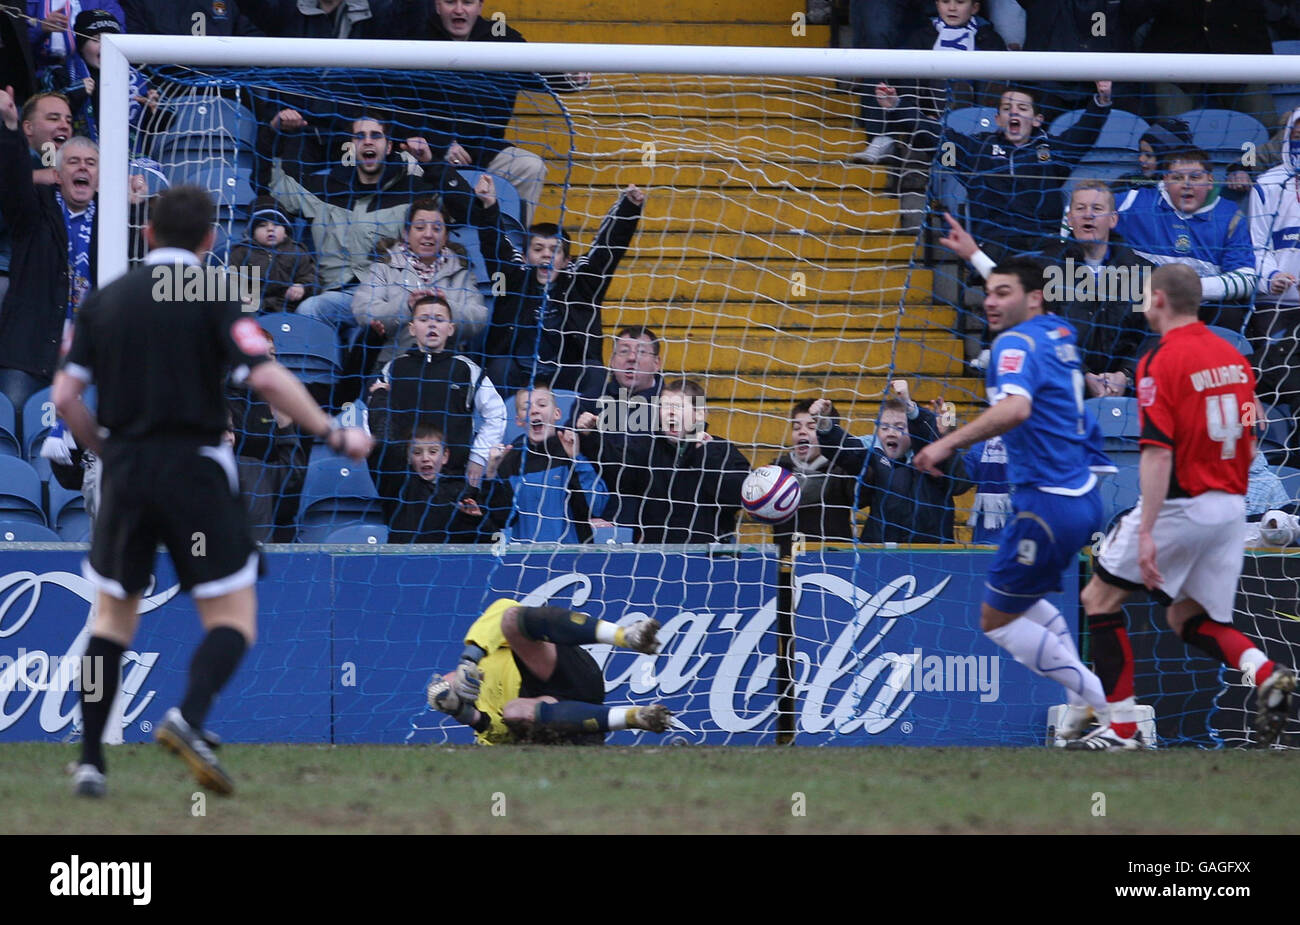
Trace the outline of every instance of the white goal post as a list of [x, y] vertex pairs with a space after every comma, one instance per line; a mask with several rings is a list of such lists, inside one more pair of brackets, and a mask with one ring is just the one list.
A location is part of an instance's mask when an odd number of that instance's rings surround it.
[[[1300, 56], [1196, 55], [1118, 53], [982, 52], [973, 55], [957, 51], [701, 46], [605, 45], [574, 43], [460, 43], [456, 42], [132, 35], [105, 33], [101, 55], [101, 179], [99, 201], [101, 229], [128, 228], [128, 145], [129, 63], [199, 66], [265, 66], [493, 71], [644, 73], [851, 78], [869, 77], [1038, 81], [1049, 80], [1168, 81], [1179, 75], [1200, 74], [1224, 82], [1300, 83]], [[100, 234], [98, 264], [101, 279], [115, 278], [127, 270], [127, 234]]]

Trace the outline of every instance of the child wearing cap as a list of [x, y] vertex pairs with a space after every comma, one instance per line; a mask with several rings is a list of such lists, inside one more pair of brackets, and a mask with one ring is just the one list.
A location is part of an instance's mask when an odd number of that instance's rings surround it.
[[228, 263], [229, 269], [251, 275], [255, 267], [260, 276], [261, 298], [260, 312], [295, 311], [300, 301], [319, 292], [316, 264], [310, 253], [290, 237], [288, 220], [271, 197], [262, 197], [254, 202], [249, 222], [247, 239], [231, 248]]
[[[109, 10], [89, 8], [76, 13], [72, 27], [73, 50], [59, 63], [50, 66], [44, 72], [40, 83], [43, 90], [62, 93], [67, 96], [72, 114], [74, 134], [89, 137], [98, 144], [99, 77], [101, 36], [106, 33], [121, 34], [123, 30], [118, 15]], [[136, 150], [135, 133], [157, 109], [158, 92], [150, 89], [144, 76], [133, 67], [128, 67], [130, 90], [128, 109], [129, 142], [132, 150]]]

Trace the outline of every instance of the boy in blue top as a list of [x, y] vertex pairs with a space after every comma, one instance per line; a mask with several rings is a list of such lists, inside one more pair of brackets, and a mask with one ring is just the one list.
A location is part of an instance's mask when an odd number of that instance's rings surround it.
[[609, 526], [609, 522], [596, 519], [604, 510], [608, 498], [606, 487], [594, 465], [579, 451], [576, 431], [556, 428], [562, 414], [545, 377], [541, 377], [529, 388], [518, 393], [516, 401], [526, 407], [527, 429], [513, 446], [499, 446], [490, 451], [485, 481], [491, 480], [490, 505], [507, 516], [512, 506], [514, 511], [508, 530], [511, 540], [527, 542], [590, 543], [593, 525]]
[[997, 265], [988, 277], [984, 307], [991, 331], [996, 335], [986, 379], [991, 407], [975, 420], [932, 443], [913, 458], [916, 468], [936, 474], [954, 451], [1001, 434], [1006, 448], [1008, 479], [1013, 486], [1013, 517], [1002, 533], [998, 553], [988, 576], [980, 626], [990, 639], [1031, 670], [1066, 686], [1070, 704], [1092, 706], [1104, 727], [1109, 723], [1105, 693], [1097, 676], [1081, 663], [1066, 620], [1044, 596], [1061, 589], [1060, 575], [1102, 526], [1102, 504], [1091, 467], [1100, 455], [1092, 442], [1098, 432], [1084, 405], [1084, 379], [1073, 329], [1059, 317], [1043, 312], [1044, 269], [1029, 258], [1010, 258]]

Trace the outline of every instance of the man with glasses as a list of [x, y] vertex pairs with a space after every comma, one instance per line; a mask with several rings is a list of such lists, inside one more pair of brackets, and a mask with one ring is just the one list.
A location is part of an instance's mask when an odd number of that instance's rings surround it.
[[1163, 180], [1155, 187], [1130, 191], [1118, 205], [1118, 231], [1139, 255], [1156, 264], [1181, 263], [1193, 268], [1201, 280], [1203, 303], [1200, 314], [1201, 320], [1240, 331], [1245, 320], [1247, 308], [1256, 286], [1257, 274], [1249, 224], [1240, 214], [1236, 205], [1219, 197], [1208, 156], [1203, 150], [1190, 149], [1168, 154], [1163, 167]]

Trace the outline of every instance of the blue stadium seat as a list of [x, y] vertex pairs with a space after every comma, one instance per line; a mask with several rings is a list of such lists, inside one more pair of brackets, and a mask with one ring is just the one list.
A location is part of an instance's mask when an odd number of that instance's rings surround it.
[[[22, 417], [22, 435], [23, 457], [36, 469], [41, 481], [47, 481], [50, 476], [50, 462], [40, 455], [41, 447], [55, 420], [55, 413], [51, 397], [51, 387], [46, 387], [31, 395], [24, 406]], [[93, 385], [86, 388], [83, 394], [83, 402], [93, 410], [96, 406], [96, 389]]]
[[62, 539], [73, 542], [89, 542], [91, 530], [91, 522], [85, 507], [83, 492], [66, 489], [55, 480], [51, 478], [49, 485], [48, 523]]
[[1215, 325], [1207, 325], [1208, 329], [1230, 343], [1235, 348], [1245, 357], [1250, 357], [1253, 353], [1253, 347], [1247, 338], [1239, 332], [1223, 327]]
[[[560, 424], [566, 425], [570, 422], [573, 408], [577, 401], [578, 393], [567, 390], [554, 390], [555, 401], [561, 411]], [[506, 402], [507, 421], [503, 443], [512, 443], [514, 439], [524, 434], [525, 428], [515, 423], [515, 411], [513, 397]]]
[[611, 527], [593, 527], [593, 543], [598, 546], [610, 544], [617, 544], [632, 543], [634, 539], [634, 531], [629, 527], [615, 525]]
[[1216, 163], [1227, 164], [1235, 162], [1245, 151], [1244, 145], [1248, 143], [1261, 147], [1268, 142], [1269, 136], [1266, 127], [1252, 116], [1231, 110], [1215, 109], [1198, 109], [1186, 112], [1178, 117], [1187, 122], [1191, 130], [1194, 143], [1207, 152]]
[[205, 143], [211, 148], [234, 150], [241, 148], [250, 149], [254, 148], [258, 125], [256, 117], [250, 110], [233, 100], [197, 91], [195, 95], [174, 100], [165, 107], [171, 116], [171, 120], [165, 132], [160, 135], [157, 144], [157, 151], [184, 144]]
[[45, 526], [47, 522], [42, 503], [41, 480], [35, 469], [25, 461], [11, 456], [0, 456], [0, 519], [29, 522]]
[[22, 450], [18, 435], [19, 434], [15, 410], [8, 396], [0, 392], [0, 455], [22, 457]]
[[341, 371], [338, 355], [338, 335], [335, 329], [323, 321], [294, 313], [282, 312], [264, 314], [258, 317], [258, 322], [273, 338], [276, 348], [277, 360], [292, 371], [305, 382], [332, 382]]
[[[493, 174], [499, 209], [502, 215], [521, 221], [523, 217], [523, 207], [522, 200], [516, 188], [506, 178]], [[470, 190], [474, 189], [479, 179], [486, 171], [477, 170], [469, 168], [458, 168], [458, 171], [469, 185]]]
[[1065, 191], [1067, 198], [1078, 183], [1085, 180], [1100, 180], [1109, 184], [1119, 177], [1137, 170], [1136, 158], [1132, 157], [1126, 164], [1113, 164], [1093, 162], [1084, 162], [1075, 168], [1065, 186]]
[[[1082, 158], [1082, 163], [1093, 163], [1122, 164], [1128, 169], [1136, 169], [1136, 155], [1141, 136], [1151, 127], [1143, 118], [1125, 111], [1112, 109], [1095, 144]], [[1075, 124], [1083, 114], [1084, 110], [1076, 110], [1064, 113], [1055, 119], [1050, 126], [1049, 133], [1055, 135], [1062, 133]]]
[[997, 109], [993, 107], [974, 106], [955, 109], [947, 112], [943, 120], [943, 127], [948, 130], [968, 135], [997, 131], [996, 123]]
[[1103, 446], [1108, 452], [1112, 449], [1120, 450], [1135, 449], [1140, 435], [1140, 426], [1136, 399], [1129, 397], [1102, 397], [1085, 400], [1085, 407], [1089, 408], [1097, 419], [1104, 441]]
[[252, 184], [252, 169], [222, 157], [209, 156], [192, 159], [162, 161], [164, 170], [171, 185], [193, 184], [207, 190], [213, 197], [219, 207], [234, 209], [249, 205], [256, 197]]
[[60, 542], [61, 538], [47, 527], [36, 523], [2, 518], [0, 522], [0, 544], [14, 542]]
[[1293, 501], [1300, 499], [1300, 469], [1286, 466], [1278, 466], [1273, 470], [1278, 476], [1289, 499]]
[[389, 529], [386, 525], [362, 523], [350, 525], [337, 529], [330, 533], [324, 542], [360, 545], [372, 545], [388, 543]]
[[379, 497], [365, 463], [359, 463], [337, 456], [312, 453], [302, 490], [298, 524], [298, 541], [303, 542], [323, 543], [338, 528], [358, 523], [381, 524], [385, 523]]
[[1133, 507], [1138, 501], [1140, 496], [1139, 473], [1137, 465], [1119, 465], [1118, 471], [1113, 475], [1100, 478], [1098, 488], [1103, 504], [1103, 514], [1104, 520], [1108, 526], [1117, 515]]
[[1284, 406], [1276, 407], [1261, 403], [1261, 426], [1260, 449], [1267, 455], [1274, 456], [1285, 453], [1292, 440], [1293, 422], [1289, 409]]

